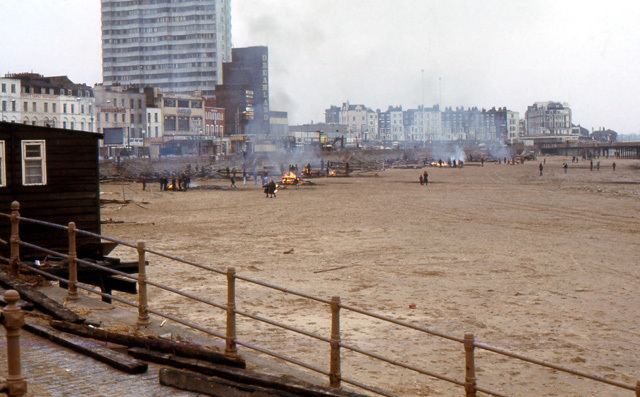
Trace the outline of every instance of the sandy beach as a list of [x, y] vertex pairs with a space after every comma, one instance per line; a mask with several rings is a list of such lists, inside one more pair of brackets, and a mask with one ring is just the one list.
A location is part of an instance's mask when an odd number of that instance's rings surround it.
[[[428, 169], [431, 181], [427, 187], [418, 184], [419, 170], [391, 169], [370, 177], [314, 178], [314, 185], [280, 190], [276, 199], [268, 199], [252, 182], [235, 190], [193, 190], [185, 192], [160, 192], [158, 183], [149, 184], [150, 191], [142, 191], [141, 184], [106, 183], [101, 187], [103, 198], [127, 198], [146, 204], [121, 206], [112, 203], [102, 209], [102, 218], [126, 223], [103, 225], [103, 233], [132, 241], [145, 240], [148, 247], [221, 268], [236, 267], [237, 273], [321, 297], [340, 296], [344, 303], [460, 337], [471, 331], [479, 341], [634, 385], [640, 371], [640, 295], [638, 289], [640, 278], [640, 162], [618, 159], [615, 173], [611, 168], [612, 159], [601, 160], [601, 170], [591, 172], [587, 161], [571, 165], [566, 175], [560, 167], [565, 158], [547, 158], [543, 177], [539, 177], [537, 161], [522, 165], [470, 164], [461, 169]], [[464, 381], [464, 350], [459, 344], [343, 311], [343, 340], [387, 357]], [[480, 350], [476, 358], [478, 384], [511, 396], [629, 396], [634, 393], [527, 364]], [[330, 315], [328, 306], [238, 281], [238, 308], [329, 337]], [[343, 352], [343, 375], [403, 396], [462, 396], [462, 388], [423, 375], [396, 369], [351, 352]], [[239, 317], [238, 338], [328, 369], [329, 350], [327, 344]], [[225, 304], [226, 278], [150, 255], [149, 278]], [[150, 306], [225, 332], [223, 312], [150, 287]], [[118, 248], [113, 255], [133, 259], [134, 251]], [[227, 186], [228, 181], [197, 181], [193, 183]]]

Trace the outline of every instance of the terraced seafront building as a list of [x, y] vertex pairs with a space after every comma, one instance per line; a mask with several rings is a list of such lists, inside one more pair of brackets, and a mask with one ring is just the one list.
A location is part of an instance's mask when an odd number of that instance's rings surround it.
[[212, 95], [216, 85], [222, 83], [222, 63], [231, 61], [231, 25], [230, 0], [101, 0], [103, 80], [105, 86], [117, 85], [142, 87], [147, 86], [160, 87], [164, 93], [192, 94], [199, 90], [205, 95]]

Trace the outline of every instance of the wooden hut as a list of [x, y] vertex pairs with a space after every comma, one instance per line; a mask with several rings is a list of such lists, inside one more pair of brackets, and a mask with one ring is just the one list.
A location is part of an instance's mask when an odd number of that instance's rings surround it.
[[[11, 201], [18, 201], [21, 206], [20, 212], [22, 216], [64, 225], [75, 221], [77, 228], [100, 234], [99, 172], [98, 155], [100, 134], [95, 133], [0, 122], [0, 212], [9, 213]], [[40, 225], [20, 222], [20, 236], [21, 240], [61, 252], [67, 252], [67, 232]], [[102, 257], [102, 250], [99, 239], [79, 234], [77, 238], [78, 252], [79, 257], [96, 258]], [[10, 233], [10, 222], [0, 220], [0, 238], [8, 240]], [[22, 258], [45, 256], [22, 248]], [[7, 245], [0, 247], [3, 256], [7, 257], [9, 248]]]

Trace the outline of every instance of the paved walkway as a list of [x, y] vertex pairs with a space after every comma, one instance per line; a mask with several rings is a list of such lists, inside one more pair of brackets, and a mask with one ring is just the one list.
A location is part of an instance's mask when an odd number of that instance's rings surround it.
[[[30, 397], [162, 397], [190, 397], [203, 395], [182, 391], [159, 384], [158, 373], [161, 366], [149, 363], [148, 373], [131, 376], [98, 361], [60, 346], [48, 340], [22, 330], [21, 335], [22, 362], [23, 372], [27, 379]], [[80, 299], [65, 305], [88, 319], [106, 326], [116, 326], [124, 328], [136, 323], [137, 313], [127, 308], [107, 304], [81, 293]], [[243, 349], [242, 355], [247, 361], [248, 368], [257, 369], [261, 372], [273, 375], [286, 375], [321, 384], [323, 380], [316, 376], [252, 353]], [[146, 333], [158, 335], [167, 333], [178, 335], [184, 339], [223, 350], [225, 344], [221, 341], [207, 338], [170, 322], [163, 326], [159, 318], [153, 318], [152, 324], [145, 329]], [[6, 342], [4, 326], [0, 326], [0, 377], [5, 377], [7, 373]], [[51, 298], [63, 304], [66, 294], [66, 290], [52, 286], [39, 289]]]
[[[29, 391], [28, 395], [35, 397], [112, 397], [116, 396], [157, 397], [165, 396], [174, 397], [185, 397], [202, 396], [199, 394], [185, 392], [159, 384], [158, 373], [160, 366], [150, 363], [147, 373], [139, 375], [129, 375], [114, 369], [107, 365], [90, 358], [67, 349], [22, 330], [21, 337], [22, 359], [23, 372], [27, 378]], [[7, 370], [5, 327], [0, 326], [0, 374], [6, 376]]]

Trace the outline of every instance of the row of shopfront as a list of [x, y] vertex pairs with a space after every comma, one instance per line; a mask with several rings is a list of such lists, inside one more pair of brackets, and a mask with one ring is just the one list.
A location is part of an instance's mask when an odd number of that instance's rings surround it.
[[105, 159], [121, 157], [142, 157], [159, 158], [163, 156], [222, 156], [245, 152], [252, 152], [254, 148], [253, 137], [248, 135], [232, 135], [221, 138], [203, 135], [174, 135], [168, 134], [160, 137], [138, 138], [129, 138], [121, 131], [105, 131], [104, 139], [100, 149], [101, 157]]

